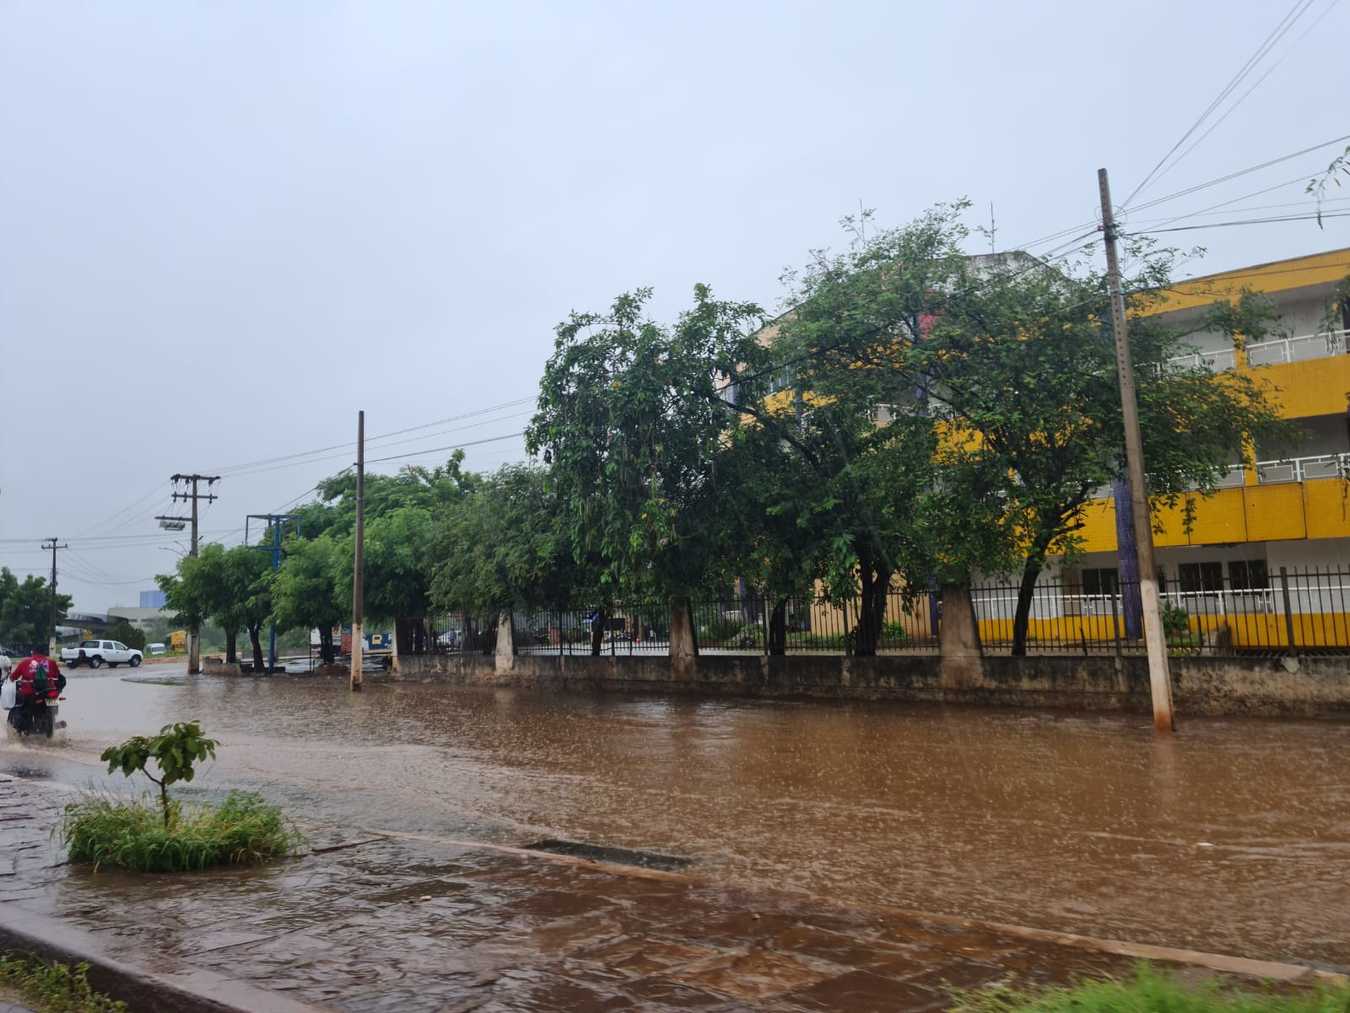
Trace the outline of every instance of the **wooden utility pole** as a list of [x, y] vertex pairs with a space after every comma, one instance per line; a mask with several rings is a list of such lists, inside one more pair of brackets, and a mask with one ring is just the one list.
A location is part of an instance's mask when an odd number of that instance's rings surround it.
[[49, 588], [50, 592], [48, 630], [49, 637], [48, 644], [48, 656], [54, 655], [56, 650], [56, 605], [57, 583], [57, 550], [68, 548], [68, 543], [58, 543], [58, 539], [53, 536], [42, 543], [42, 549], [51, 551], [52, 557], [50, 583]]
[[[197, 557], [199, 548], [199, 500], [213, 501], [219, 497], [210, 492], [210, 487], [220, 480], [220, 476], [194, 474], [175, 474], [170, 477], [174, 488], [172, 495], [173, 502], [191, 501], [191, 518], [161, 516], [157, 517], [163, 527], [173, 530], [181, 530], [185, 522], [190, 522], [191, 530], [190, 557]], [[189, 651], [188, 674], [199, 674], [201, 670], [200, 651], [200, 625], [194, 622], [189, 632]], [[198, 485], [204, 481], [207, 485], [207, 492], [201, 492]]]
[[1107, 169], [1101, 168], [1098, 177], [1118, 378], [1121, 397], [1128, 479], [1137, 552], [1144, 632], [1148, 659], [1155, 731], [1168, 734], [1174, 731], [1171, 685], [1166, 643], [1162, 626], [1159, 595], [1134, 378], [1117, 250], [1117, 232], [1111, 200]]
[[356, 506], [354, 548], [352, 646], [350, 680], [351, 690], [358, 693], [362, 688], [363, 646], [363, 610], [364, 518], [364, 410], [359, 410], [358, 415], [356, 477]]

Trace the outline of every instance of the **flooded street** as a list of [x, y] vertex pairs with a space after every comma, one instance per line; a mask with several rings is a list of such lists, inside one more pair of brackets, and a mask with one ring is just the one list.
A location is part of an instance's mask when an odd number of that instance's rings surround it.
[[[515, 845], [549, 836], [691, 856], [697, 872], [736, 886], [786, 889], [851, 907], [892, 906], [1249, 956], [1350, 964], [1350, 725], [1330, 722], [1188, 721], [1174, 742], [1157, 742], [1145, 718], [872, 705], [638, 698], [455, 689], [428, 684], [374, 685], [354, 696], [338, 680], [196, 680], [180, 686], [125, 682], [119, 673], [72, 678], [62, 714], [70, 729], [53, 744], [4, 743], [0, 770], [90, 786], [105, 783], [97, 755], [107, 744], [174, 720], [198, 719], [222, 744], [218, 759], [188, 791], [251, 787], [296, 806], [296, 814], [350, 826], [457, 836]], [[138, 679], [171, 671], [156, 665], [141, 670]]]

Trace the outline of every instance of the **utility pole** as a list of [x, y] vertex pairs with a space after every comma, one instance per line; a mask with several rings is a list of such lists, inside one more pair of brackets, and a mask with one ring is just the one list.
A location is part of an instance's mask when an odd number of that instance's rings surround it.
[[[162, 516], [155, 517], [164, 529], [181, 531], [185, 523], [191, 523], [190, 557], [198, 557], [199, 541], [199, 500], [214, 501], [218, 497], [209, 490], [221, 477], [192, 474], [172, 474], [171, 479], [174, 489], [172, 496], [173, 503], [191, 501], [191, 513], [190, 518]], [[199, 674], [201, 669], [200, 660], [200, 628], [198, 623], [193, 623], [189, 635], [189, 653], [188, 674]], [[198, 485], [204, 481], [207, 485], [207, 492], [201, 492]]]
[[1140, 588], [1155, 730], [1168, 735], [1174, 731], [1171, 685], [1166, 644], [1162, 627], [1158, 586], [1134, 378], [1116, 242], [1118, 235], [1113, 212], [1107, 169], [1101, 168], [1098, 175], [1117, 368], [1122, 407], [1128, 479], [1138, 560]]
[[48, 649], [49, 656], [55, 654], [56, 646], [56, 605], [57, 583], [57, 550], [69, 548], [68, 543], [58, 543], [58, 539], [53, 536], [42, 543], [42, 549], [51, 551], [52, 557], [51, 567], [48, 630], [49, 634]]
[[[248, 532], [248, 520], [259, 519], [266, 522], [272, 534], [270, 550], [272, 558], [272, 569], [274, 573], [279, 570], [281, 564], [283, 527], [286, 522], [298, 520], [298, 516], [291, 514], [255, 514], [246, 516], [245, 545], [251, 544]], [[270, 624], [269, 639], [268, 669], [269, 673], [276, 667], [276, 639], [277, 631], [275, 621]]]
[[352, 646], [350, 678], [351, 691], [358, 692], [362, 690], [363, 644], [363, 613], [364, 609], [363, 592], [364, 538], [364, 410], [358, 410], [358, 421], [356, 475], [356, 505], [354, 547]]

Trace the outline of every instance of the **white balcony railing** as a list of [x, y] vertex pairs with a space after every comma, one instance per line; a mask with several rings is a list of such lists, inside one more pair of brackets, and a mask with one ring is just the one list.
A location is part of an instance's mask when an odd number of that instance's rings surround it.
[[1276, 339], [1248, 345], [1246, 349], [1249, 364], [1253, 366], [1277, 364], [1344, 354], [1346, 350], [1347, 333], [1345, 329], [1314, 334]]
[[1288, 459], [1258, 462], [1255, 466], [1259, 484], [1274, 484], [1330, 478], [1350, 478], [1350, 453], [1336, 453]]
[[[1291, 337], [1285, 337], [1246, 345], [1247, 361], [1250, 366], [1272, 365], [1345, 354], [1350, 331], [1338, 330]], [[1204, 367], [1215, 373], [1236, 368], [1236, 350], [1229, 349], [1199, 350], [1171, 357], [1169, 363], [1189, 368]]]
[[1218, 372], [1234, 369], [1236, 365], [1236, 354], [1233, 348], [1215, 350], [1191, 352], [1169, 358], [1168, 363], [1188, 368], [1204, 367], [1213, 372]]

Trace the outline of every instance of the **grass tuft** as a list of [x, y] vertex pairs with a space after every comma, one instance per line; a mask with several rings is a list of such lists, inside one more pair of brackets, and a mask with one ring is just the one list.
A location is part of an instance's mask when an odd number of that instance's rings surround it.
[[255, 864], [287, 855], [300, 843], [300, 835], [288, 824], [280, 810], [254, 793], [231, 792], [219, 806], [203, 805], [188, 807], [177, 801], [171, 801], [167, 826], [161, 809], [141, 803], [94, 797], [68, 805], [59, 831], [72, 862], [121, 868], [139, 872], [170, 872], [195, 871], [222, 865]]
[[95, 991], [87, 980], [88, 965], [82, 963], [73, 967], [62, 964], [51, 964], [32, 957], [0, 956], [0, 982], [19, 993], [24, 1001], [43, 1013], [126, 1013], [127, 1005]]
[[1089, 981], [1073, 986], [1025, 990], [999, 986], [956, 992], [951, 1009], [957, 1013], [1141, 1013], [1348, 1013], [1350, 1009], [1350, 986], [1324, 986], [1317, 989], [1286, 994], [1238, 990], [1212, 982], [1193, 986], [1183, 985], [1171, 975], [1140, 964], [1132, 979]]

